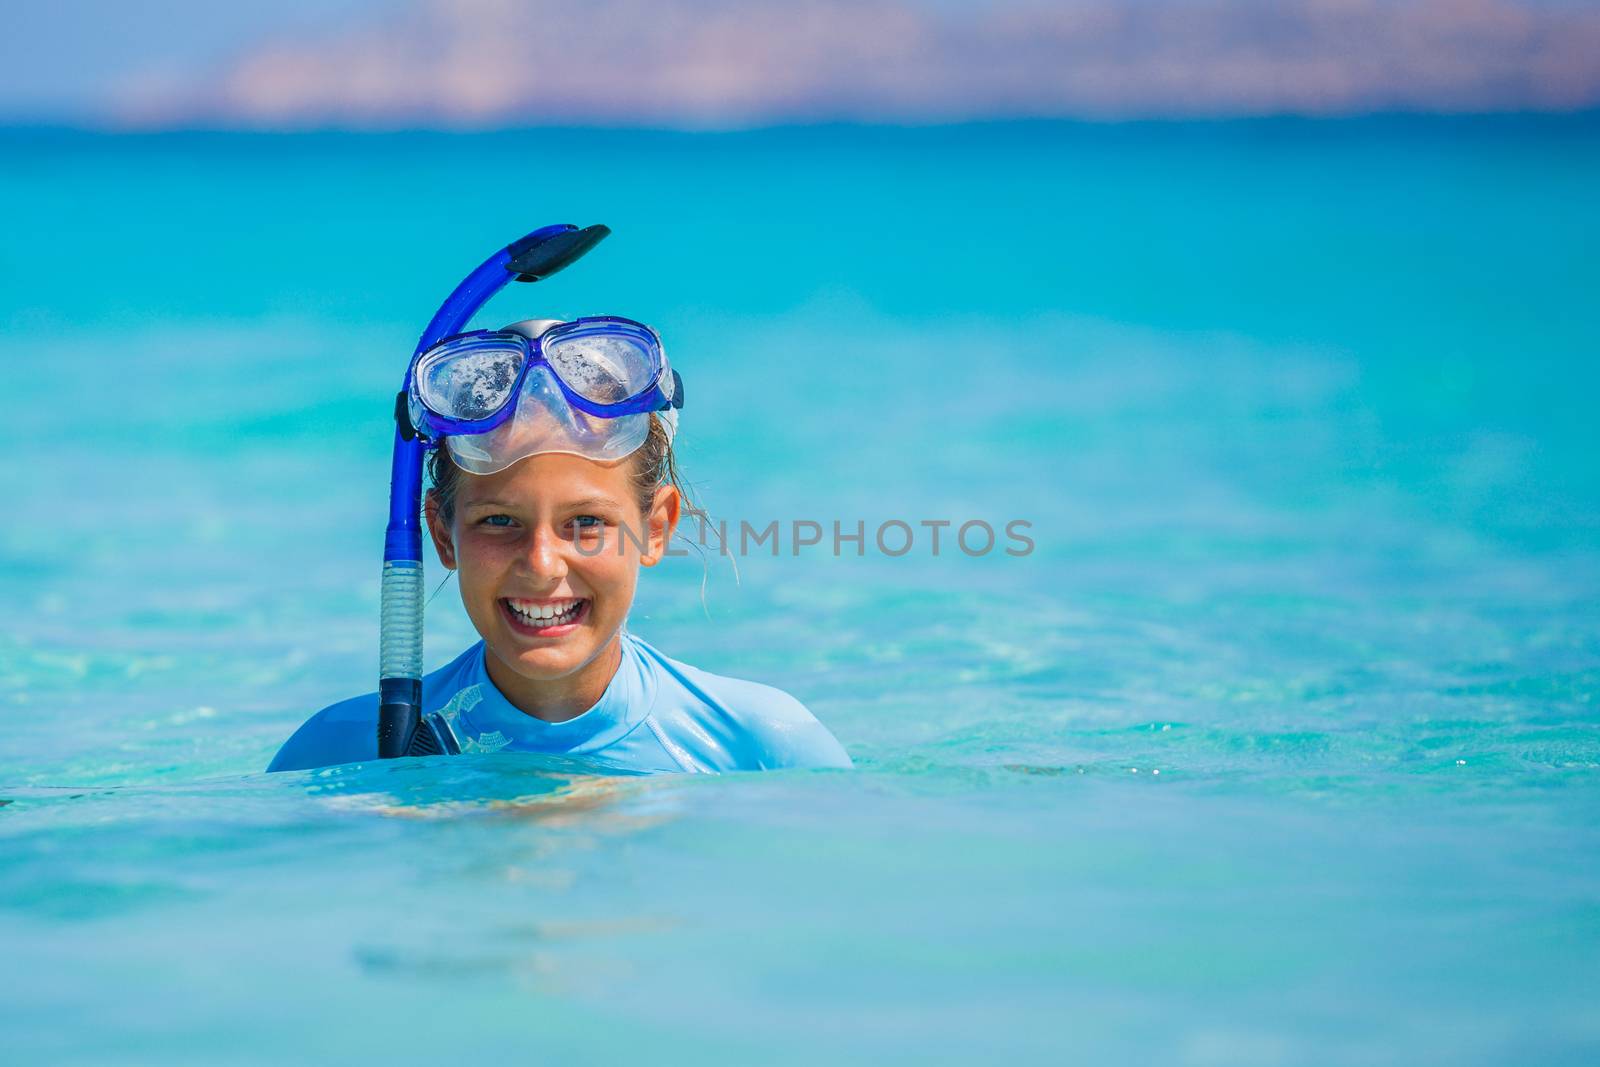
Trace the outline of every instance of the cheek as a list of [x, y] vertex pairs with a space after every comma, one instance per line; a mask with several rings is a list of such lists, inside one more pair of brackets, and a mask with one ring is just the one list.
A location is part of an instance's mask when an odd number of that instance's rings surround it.
[[579, 561], [573, 565], [573, 569], [597, 596], [604, 596], [612, 601], [630, 599], [638, 569], [637, 553], [633, 552], [620, 556], [613, 551], [606, 551], [592, 558]]
[[464, 590], [487, 583], [493, 585], [510, 561], [515, 558], [515, 547], [506, 543], [507, 539], [474, 537], [470, 532], [456, 540], [457, 551], [456, 560], [458, 576]]

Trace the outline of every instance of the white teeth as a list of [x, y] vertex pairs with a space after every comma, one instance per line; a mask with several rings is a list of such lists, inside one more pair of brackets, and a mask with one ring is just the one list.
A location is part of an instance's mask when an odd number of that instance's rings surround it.
[[544, 604], [531, 601], [508, 599], [507, 602], [516, 617], [525, 624], [537, 628], [566, 624], [575, 621], [584, 602], [582, 599], [570, 599]]

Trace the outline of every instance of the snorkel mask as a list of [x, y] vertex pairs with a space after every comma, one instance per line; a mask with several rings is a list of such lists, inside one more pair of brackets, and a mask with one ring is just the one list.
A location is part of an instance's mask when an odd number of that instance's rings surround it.
[[511, 280], [533, 282], [552, 275], [583, 256], [610, 232], [606, 226], [555, 225], [539, 229], [495, 253], [462, 281], [442, 305], [420, 337], [395, 404], [396, 429], [381, 593], [379, 751], [380, 758], [459, 752], [448, 725], [421, 711], [423, 610], [421, 501], [423, 464], [429, 448], [446, 447], [457, 466], [472, 474], [492, 474], [528, 456], [553, 452], [571, 453], [604, 462], [622, 459], [641, 446], [648, 436], [651, 412], [657, 412], [670, 440], [683, 399], [682, 381], [668, 363], [657, 333], [644, 324], [616, 317], [581, 318], [573, 321], [527, 320], [498, 331], [461, 331], [476, 311]]
[[648, 326], [619, 317], [594, 317], [572, 321], [525, 320], [498, 331], [473, 331], [446, 339], [414, 358], [408, 388], [408, 413], [414, 425], [436, 440], [442, 437], [456, 465], [473, 474], [493, 474], [530, 455], [563, 451], [603, 462], [624, 458], [642, 445], [649, 431], [649, 412], [660, 412], [669, 437], [675, 432], [676, 410], [682, 403], [681, 381], [669, 367], [659, 337]]

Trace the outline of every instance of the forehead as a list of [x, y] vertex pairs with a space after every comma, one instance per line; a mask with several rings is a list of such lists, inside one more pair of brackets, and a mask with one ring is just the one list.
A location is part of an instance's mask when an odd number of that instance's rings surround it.
[[541, 454], [520, 460], [504, 470], [490, 475], [461, 474], [457, 497], [461, 504], [484, 500], [521, 503], [531, 507], [558, 506], [565, 501], [609, 499], [622, 506], [631, 502], [633, 495], [629, 459], [605, 463], [569, 454]]

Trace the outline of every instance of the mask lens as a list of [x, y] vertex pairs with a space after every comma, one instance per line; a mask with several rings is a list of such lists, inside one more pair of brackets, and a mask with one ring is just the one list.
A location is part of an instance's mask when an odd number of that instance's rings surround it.
[[664, 360], [659, 341], [648, 328], [630, 323], [606, 322], [585, 322], [581, 320], [551, 330], [540, 341], [544, 357], [566, 385], [582, 397], [597, 404], [616, 404], [647, 392], [660, 378]]
[[443, 343], [425, 355], [418, 365], [416, 383], [422, 401], [432, 411], [447, 418], [465, 421], [483, 420], [498, 412], [511, 398], [524, 358], [524, 347], [517, 341], [485, 338], [461, 338]]

